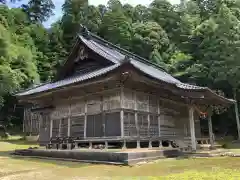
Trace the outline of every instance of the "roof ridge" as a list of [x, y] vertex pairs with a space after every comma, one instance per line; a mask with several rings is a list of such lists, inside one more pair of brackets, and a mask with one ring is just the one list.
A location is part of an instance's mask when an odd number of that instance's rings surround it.
[[134, 58], [139, 61], [143, 63], [147, 63], [156, 67], [160, 69], [166, 73], [168, 72], [165, 69], [159, 65], [148, 60], [134, 53], [129, 51], [114, 44], [108, 41], [93, 33], [89, 31], [88, 31], [84, 26], [83, 31], [80, 32], [80, 34], [87, 38], [93, 38], [103, 45], [110, 47], [108, 48], [116, 49], [125, 54], [127, 54], [127, 56], [132, 56], [132, 58]]

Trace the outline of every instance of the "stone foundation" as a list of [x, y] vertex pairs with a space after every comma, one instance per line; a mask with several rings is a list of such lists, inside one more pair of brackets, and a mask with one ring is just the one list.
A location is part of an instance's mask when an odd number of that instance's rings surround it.
[[58, 150], [52, 149], [48, 150], [42, 149], [27, 149], [25, 150], [16, 150], [14, 154], [17, 155], [27, 156], [34, 157], [39, 157], [52, 158], [66, 160], [78, 161], [82, 162], [95, 163], [120, 164], [126, 165], [135, 164], [141, 162], [150, 161], [159, 159], [164, 158], [168, 158], [177, 157], [183, 154], [177, 149], [168, 149], [164, 150], [160, 149], [156, 150], [144, 150], [144, 149], [133, 151], [134, 150], [126, 151], [118, 151], [114, 152], [102, 150]]

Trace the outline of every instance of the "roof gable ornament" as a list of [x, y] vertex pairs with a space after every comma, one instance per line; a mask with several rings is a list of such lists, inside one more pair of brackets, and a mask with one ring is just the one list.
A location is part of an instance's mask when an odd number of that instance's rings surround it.
[[88, 58], [88, 54], [84, 46], [82, 44], [79, 48], [78, 53], [78, 60], [84, 60]]

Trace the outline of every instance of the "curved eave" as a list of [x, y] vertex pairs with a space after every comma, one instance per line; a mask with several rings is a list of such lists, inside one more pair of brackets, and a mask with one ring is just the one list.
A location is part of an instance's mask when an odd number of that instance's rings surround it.
[[223, 103], [228, 105], [232, 105], [232, 104], [236, 103], [236, 101], [232, 99], [229, 99], [217, 94], [210, 89], [211, 88], [206, 88], [206, 90], [210, 95], [211, 96], [212, 94], [213, 98], [217, 99]]

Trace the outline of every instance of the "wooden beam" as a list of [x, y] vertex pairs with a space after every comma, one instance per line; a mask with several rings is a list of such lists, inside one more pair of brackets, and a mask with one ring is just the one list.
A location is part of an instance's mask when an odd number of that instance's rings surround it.
[[[159, 94], [153, 93], [154, 96], [157, 96], [155, 97], [164, 102], [168, 102], [173, 103], [177, 105], [184, 106], [182, 107], [187, 107], [189, 106], [185, 103], [173, 100], [162, 97], [159, 97]], [[137, 92], [143, 93], [144, 92], [135, 89], [136, 93]], [[123, 88], [130, 91], [132, 91], [132, 89], [128, 88]]]
[[189, 122], [190, 126], [191, 140], [192, 150], [195, 151], [196, 151], [197, 147], [196, 146], [196, 142], [195, 129], [194, 114], [194, 109], [192, 105], [189, 109]]

